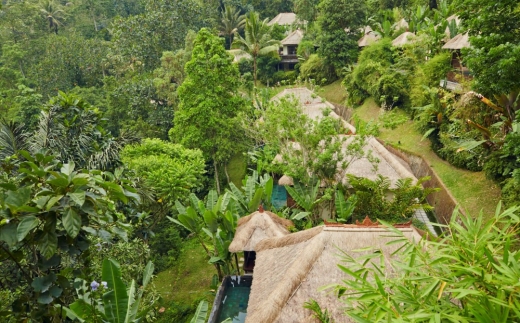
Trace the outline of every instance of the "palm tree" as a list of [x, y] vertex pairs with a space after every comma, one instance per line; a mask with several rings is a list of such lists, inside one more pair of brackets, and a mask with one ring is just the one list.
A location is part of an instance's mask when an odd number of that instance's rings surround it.
[[56, 34], [58, 33], [58, 26], [62, 25], [63, 19], [64, 21], [65, 11], [61, 9], [61, 6], [52, 0], [44, 0], [39, 3], [38, 6], [40, 12], [44, 17], [44, 18], [48, 20], [49, 25], [49, 29]]
[[244, 28], [245, 22], [245, 16], [240, 14], [240, 10], [237, 8], [233, 8], [232, 6], [226, 5], [222, 13], [221, 18], [220, 31], [221, 35], [229, 36], [229, 46], [230, 50], [233, 40], [233, 35], [240, 30]]
[[260, 20], [258, 13], [250, 12], [249, 16], [246, 18], [245, 29], [245, 38], [237, 34], [235, 41], [243, 50], [250, 54], [253, 58], [254, 85], [257, 85], [257, 60], [258, 56], [267, 54], [278, 50], [280, 45], [279, 41], [271, 38], [271, 27], [267, 25], [268, 19]]

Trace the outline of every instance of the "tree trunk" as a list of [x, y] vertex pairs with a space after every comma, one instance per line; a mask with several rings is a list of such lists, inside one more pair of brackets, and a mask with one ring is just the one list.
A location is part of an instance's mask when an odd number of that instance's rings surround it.
[[223, 274], [221, 268], [219, 264], [216, 263], [214, 264], [217, 270], [218, 276], [219, 277], [219, 281], [222, 281], [223, 279]]
[[230, 178], [228, 173], [227, 164], [224, 166], [224, 169], [227, 180], [228, 186], [230, 182]]
[[218, 172], [218, 168], [217, 163], [214, 159], [214, 177], [216, 186], [217, 194], [220, 195], [220, 186]]
[[257, 65], [256, 56], [254, 56], [254, 83], [255, 89], [257, 85]]

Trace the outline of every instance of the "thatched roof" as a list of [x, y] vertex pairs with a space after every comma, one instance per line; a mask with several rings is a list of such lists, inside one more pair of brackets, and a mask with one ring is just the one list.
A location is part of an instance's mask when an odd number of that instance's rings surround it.
[[[367, 227], [348, 225], [346, 226], [322, 226], [291, 234], [281, 238], [267, 239], [258, 244], [254, 276], [247, 311], [246, 323], [261, 323], [314, 322], [311, 311], [303, 308], [304, 303], [312, 299], [316, 300], [321, 307], [328, 310], [336, 322], [351, 322], [344, 313], [342, 301], [329, 291], [318, 291], [321, 287], [341, 282], [348, 276], [336, 266], [340, 261], [340, 250], [355, 257], [361, 256], [367, 252], [353, 251], [369, 247], [380, 250], [389, 258], [399, 257], [391, 254], [399, 248], [401, 244], [386, 244], [393, 239], [386, 229], [377, 226]], [[420, 235], [413, 227], [399, 228], [409, 240], [417, 242], [421, 239]], [[392, 274], [390, 263], [387, 263], [388, 273]]]
[[252, 56], [248, 53], [244, 51], [241, 49], [233, 49], [227, 51], [234, 56], [233, 62], [239, 62], [241, 58], [252, 59]]
[[268, 22], [268, 25], [271, 26], [275, 24], [284, 25], [291, 25], [296, 22], [297, 18], [295, 13], [279, 13], [278, 15]]
[[403, 17], [402, 19], [398, 21], [398, 22], [394, 24], [394, 30], [404, 29], [408, 29], [409, 28], [409, 24], [407, 22]]
[[278, 185], [283, 186], [290, 186], [294, 185], [294, 182], [292, 177], [285, 175], [283, 175], [278, 181]]
[[466, 32], [465, 34], [458, 34], [447, 42], [442, 48], [445, 49], [455, 50], [459, 50], [463, 48], [469, 48], [470, 46], [469, 40], [469, 36]]
[[358, 40], [358, 47], [365, 47], [377, 41], [380, 37], [372, 31], [370, 31], [366, 33], [365, 34], [362, 38]]
[[267, 238], [282, 237], [290, 233], [287, 228], [294, 226], [290, 220], [284, 219], [271, 212], [262, 210], [255, 212], [248, 216], [239, 219], [234, 239], [233, 240], [229, 247], [229, 252], [254, 251], [257, 243]]
[[412, 33], [407, 31], [400, 35], [392, 41], [392, 45], [396, 47], [400, 47], [413, 42], [415, 37], [416, 37], [415, 34]]
[[326, 108], [331, 110], [330, 116], [337, 119], [341, 119], [345, 128], [349, 129], [350, 133], [356, 133], [356, 129], [352, 125], [345, 121], [338, 115], [334, 111], [334, 106], [330, 103], [318, 96], [310, 90], [304, 87], [300, 88], [294, 88], [286, 89], [275, 96], [270, 101], [278, 101], [282, 98], [287, 98], [294, 97], [299, 103], [302, 108], [304, 114], [305, 114], [310, 118], [316, 120], [320, 120], [323, 116], [323, 112]]
[[298, 29], [292, 32], [285, 38], [281, 41], [281, 45], [299, 45], [299, 44], [303, 38], [304, 35], [302, 30]]
[[459, 26], [461, 22], [461, 20], [458, 15], [455, 14], [450, 16], [446, 19], [449, 23], [450, 22], [453, 20], [455, 20], [456, 25]]
[[[391, 188], [396, 188], [397, 180], [405, 178], [411, 178], [414, 183], [418, 181], [404, 161], [397, 156], [388, 151], [377, 139], [371, 137], [367, 139], [363, 148], [365, 155], [370, 153], [372, 157], [379, 161], [374, 164], [366, 157], [356, 159], [349, 164], [345, 171], [336, 175], [336, 181], [348, 186], [348, 178], [344, 175], [348, 174], [372, 180], [376, 180], [380, 175], [389, 179]], [[344, 154], [346, 155], [348, 145], [354, 141], [355, 136], [350, 136], [340, 135], [339, 138], [346, 139], [343, 143]], [[284, 184], [278, 183], [281, 185], [293, 185], [293, 181], [291, 177], [287, 176], [282, 176]], [[283, 163], [283, 156], [279, 153], [273, 160], [274, 163]], [[298, 150], [300, 147], [298, 143], [291, 143], [290, 149]], [[340, 160], [338, 163], [338, 169], [342, 169]]]

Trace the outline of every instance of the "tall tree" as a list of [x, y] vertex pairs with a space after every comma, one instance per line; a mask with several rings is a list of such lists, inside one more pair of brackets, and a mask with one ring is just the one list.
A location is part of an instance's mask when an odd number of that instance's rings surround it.
[[207, 160], [213, 160], [217, 190], [220, 191], [218, 171], [218, 165], [227, 161], [233, 154], [242, 150], [244, 141], [244, 135], [237, 118], [238, 113], [245, 109], [246, 103], [238, 91], [240, 85], [238, 68], [232, 61], [232, 57], [225, 51], [221, 39], [214, 35], [204, 27], [199, 32], [195, 40], [191, 60], [187, 63], [185, 68], [187, 76], [182, 85], [178, 88], [179, 108], [175, 115], [174, 126], [170, 132], [170, 138], [188, 148], [198, 148], [202, 150]]
[[320, 56], [324, 57], [328, 65], [332, 65], [335, 69], [337, 74], [345, 65], [356, 63], [358, 50], [357, 41], [359, 38], [360, 30], [363, 26], [365, 19], [366, 6], [364, 0], [324, 0], [318, 5], [319, 12], [318, 23], [321, 30], [321, 39], [319, 52]]
[[250, 12], [246, 19], [245, 28], [245, 38], [238, 34], [236, 40], [237, 44], [245, 51], [249, 53], [253, 58], [253, 62], [254, 82], [256, 87], [257, 81], [257, 60], [260, 55], [264, 55], [279, 50], [280, 41], [271, 38], [271, 27], [267, 25], [268, 19], [260, 20], [258, 13]]
[[58, 3], [52, 0], [45, 0], [38, 3], [38, 7], [41, 14], [48, 22], [49, 29], [56, 34], [58, 34], [58, 27], [62, 25], [65, 18], [65, 12]]
[[222, 13], [221, 17], [220, 30], [221, 34], [227, 36], [229, 39], [229, 50], [233, 42], [233, 35], [243, 28], [245, 24], [245, 16], [240, 14], [240, 10], [229, 5], [226, 5]]
[[462, 20], [462, 27], [469, 32], [471, 47], [464, 52], [465, 56], [464, 61], [475, 77], [475, 88], [486, 95], [495, 94], [507, 94], [520, 89], [520, 3], [516, 0], [507, 0], [496, 2], [491, 2], [483, 0], [456, 0], [454, 4], [459, 10], [459, 15]]

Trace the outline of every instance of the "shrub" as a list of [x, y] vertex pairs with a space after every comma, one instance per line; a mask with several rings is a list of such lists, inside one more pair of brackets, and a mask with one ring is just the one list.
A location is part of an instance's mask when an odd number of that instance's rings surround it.
[[374, 98], [383, 108], [390, 109], [397, 105], [408, 107], [409, 105], [409, 86], [407, 78], [404, 74], [391, 68], [387, 68], [383, 75], [379, 78], [375, 93], [373, 93]]
[[[415, 185], [409, 178], [397, 180], [396, 187], [392, 189], [390, 180], [379, 175], [377, 179], [373, 181], [370, 179], [347, 175], [350, 183], [353, 188], [358, 200], [352, 219], [362, 221], [367, 215], [373, 220], [380, 219], [394, 223], [397, 222], [404, 222], [411, 219], [416, 209], [421, 208], [428, 210], [432, 210], [426, 201], [426, 197], [438, 189], [424, 189], [421, 184], [430, 177], [422, 177]], [[388, 198], [389, 193], [393, 195], [393, 198]]]
[[245, 58], [241, 58], [238, 63], [238, 66], [240, 74], [243, 75], [247, 73], [253, 74], [253, 62], [249, 59]]
[[297, 55], [301, 57], [306, 60], [312, 55], [315, 53], [315, 46], [313, 41], [305, 40], [303, 40], [298, 46], [297, 51]]
[[361, 52], [358, 60], [358, 64], [368, 61], [375, 61], [380, 63], [385, 66], [391, 66], [394, 62], [393, 47], [392, 49], [391, 39], [385, 38], [379, 41], [375, 42], [368, 46], [364, 48]]
[[314, 79], [319, 83], [323, 80], [331, 80], [335, 79], [333, 69], [327, 66], [325, 62], [321, 57], [316, 54], [312, 54], [303, 64], [301, 64], [300, 70], [300, 74], [303, 79]]
[[163, 219], [156, 227], [155, 235], [150, 239], [149, 244], [151, 252], [152, 260], [155, 265], [156, 273], [167, 269], [173, 265], [178, 258], [182, 248], [183, 242], [178, 226], [173, 226], [167, 219]]
[[440, 80], [446, 78], [446, 74], [451, 70], [451, 53], [447, 52], [438, 54], [431, 59], [426, 62], [422, 67], [422, 71], [424, 72], [425, 78], [428, 82], [428, 86], [437, 86]]
[[516, 205], [520, 205], [520, 182], [514, 179], [515, 178], [509, 178], [511, 179], [507, 179], [504, 183], [506, 184], [502, 187], [502, 199], [507, 207], [515, 206]]
[[279, 71], [273, 74], [273, 83], [282, 82], [284, 81], [292, 83], [294, 82], [296, 78], [296, 74], [295, 71]]
[[481, 171], [483, 166], [483, 160], [485, 152], [482, 146], [476, 147], [470, 151], [464, 150], [460, 150], [460, 140], [455, 140], [450, 133], [444, 132], [439, 132], [439, 141], [440, 145], [438, 146], [433, 145], [432, 148], [440, 157], [456, 167], [473, 171]]

